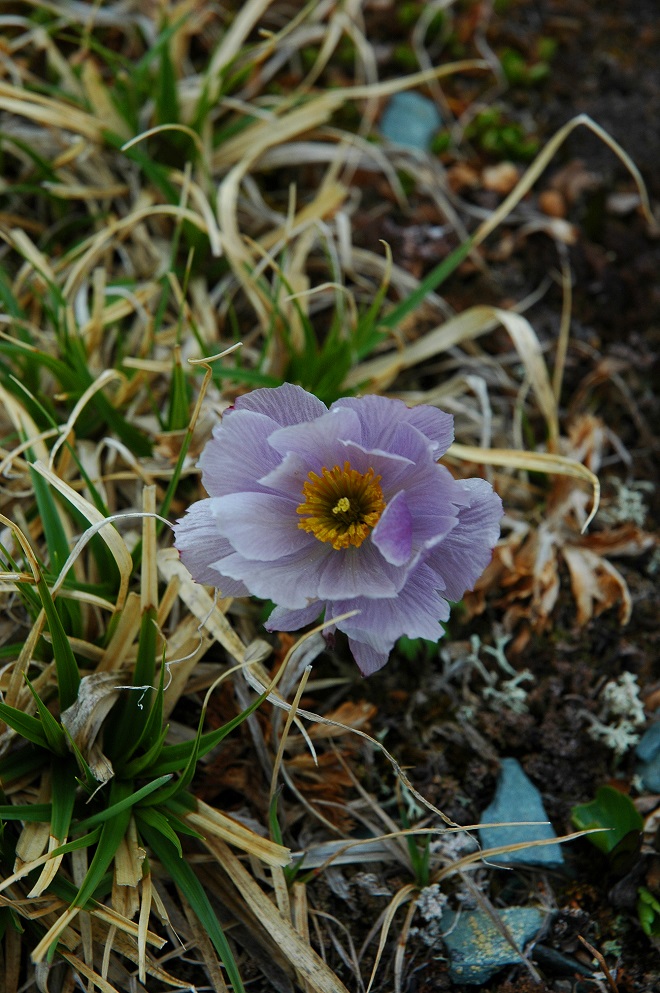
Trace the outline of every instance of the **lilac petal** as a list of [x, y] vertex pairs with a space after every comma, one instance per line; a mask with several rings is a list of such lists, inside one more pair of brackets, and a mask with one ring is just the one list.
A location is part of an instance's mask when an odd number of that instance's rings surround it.
[[314, 420], [327, 412], [326, 404], [297, 385], [286, 383], [276, 388], [260, 388], [238, 398], [234, 409], [255, 411], [270, 417], [280, 426], [292, 425]]
[[237, 553], [227, 556], [222, 562], [222, 574], [245, 583], [252, 595], [275, 602], [279, 606], [295, 611], [309, 606], [310, 601], [318, 597], [318, 588], [319, 562], [327, 552], [328, 547], [313, 539], [311, 548], [302, 550], [275, 561], [262, 561], [247, 559]]
[[351, 546], [345, 549], [333, 550], [330, 546], [330, 554], [326, 556], [321, 566], [316, 594], [323, 599], [333, 600], [361, 596], [378, 598], [394, 596], [405, 580], [405, 571], [387, 563], [376, 547], [370, 540], [365, 540], [359, 548]]
[[366, 677], [371, 675], [385, 666], [388, 660], [392, 645], [378, 649], [365, 642], [360, 641], [353, 638], [349, 638], [349, 646], [354, 659], [362, 675]]
[[325, 605], [323, 601], [315, 600], [306, 607], [298, 610], [292, 610], [277, 606], [271, 613], [265, 624], [267, 631], [291, 631], [300, 629], [317, 620]]
[[296, 504], [288, 498], [268, 493], [253, 493], [243, 492], [212, 498], [211, 505], [218, 529], [228, 540], [234, 550], [246, 558], [261, 561], [274, 561], [316, 543], [315, 538], [298, 527], [300, 519], [296, 513]]
[[486, 481], [481, 479], [470, 479], [457, 482], [469, 500], [469, 506], [459, 508], [458, 524], [429, 555], [427, 562], [445, 583], [445, 596], [454, 602], [460, 600], [466, 590], [472, 589], [477, 580], [491, 560], [493, 548], [500, 535], [500, 522], [503, 512], [501, 500]]
[[434, 458], [440, 458], [454, 441], [454, 420], [453, 416], [436, 408], [424, 404], [410, 409], [407, 421], [429, 439], [432, 445]]
[[[453, 416], [430, 406], [408, 407], [401, 401], [373, 395], [357, 398], [341, 398], [332, 405], [331, 410], [340, 407], [348, 407], [355, 410], [360, 418], [362, 429], [362, 442], [366, 447], [392, 450], [392, 435], [397, 426], [403, 422], [414, 427], [425, 436], [426, 442], [430, 444], [435, 458], [439, 458], [447, 449], [454, 439]], [[394, 446], [394, 451], [399, 452], [399, 448]]]
[[393, 565], [399, 566], [409, 561], [412, 553], [412, 546], [413, 526], [411, 513], [404, 492], [399, 492], [387, 505], [371, 534], [371, 539], [386, 560]]
[[331, 468], [336, 464], [343, 465], [343, 461], [348, 457], [344, 452], [343, 442], [349, 439], [360, 441], [360, 426], [358, 417], [351, 410], [339, 410], [323, 415], [312, 422], [302, 423], [278, 429], [270, 437], [269, 441], [273, 448], [284, 456], [291, 453], [300, 455], [309, 466], [308, 470], [319, 471], [323, 466]]
[[338, 615], [352, 609], [359, 609], [359, 614], [340, 622], [337, 626], [351, 637], [372, 640], [376, 638], [392, 644], [403, 635], [413, 638], [423, 638], [433, 641], [439, 640], [445, 634], [439, 623], [449, 618], [450, 608], [446, 600], [437, 589], [437, 578], [431, 569], [423, 562], [411, 572], [400, 592], [392, 598], [375, 600], [364, 597], [332, 603], [333, 614]]
[[185, 516], [175, 523], [175, 546], [179, 552], [182, 561], [195, 581], [204, 585], [219, 587], [225, 596], [246, 596], [250, 593], [244, 583], [222, 577], [212, 563], [222, 559], [233, 551], [227, 540], [219, 532], [211, 510], [211, 499], [206, 499], [195, 503], [189, 508]]
[[211, 496], [222, 496], [226, 494], [261, 489], [257, 481], [281, 462], [281, 457], [269, 444], [269, 438], [276, 426], [272, 419], [263, 414], [247, 411], [233, 411], [230, 415], [225, 414], [222, 423], [215, 429], [213, 438], [206, 446], [198, 463], [202, 471], [202, 483]]

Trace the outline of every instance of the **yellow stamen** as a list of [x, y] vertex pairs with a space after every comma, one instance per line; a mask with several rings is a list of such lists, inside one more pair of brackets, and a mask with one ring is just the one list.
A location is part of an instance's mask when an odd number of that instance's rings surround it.
[[375, 474], [371, 467], [363, 474], [352, 468], [347, 460], [342, 467], [335, 465], [331, 470], [323, 466], [320, 476], [314, 472], [308, 473], [309, 481], [303, 485], [304, 502], [297, 507], [297, 513], [303, 516], [298, 526], [321, 541], [330, 543], [337, 550], [352, 546], [359, 547], [378, 521], [386, 505], [380, 485], [381, 476]]

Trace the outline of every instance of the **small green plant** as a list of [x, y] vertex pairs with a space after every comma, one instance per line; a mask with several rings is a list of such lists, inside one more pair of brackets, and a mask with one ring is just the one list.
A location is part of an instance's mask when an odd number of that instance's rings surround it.
[[500, 63], [507, 81], [512, 86], [532, 87], [540, 85], [549, 77], [551, 69], [550, 62], [555, 52], [555, 42], [551, 39], [542, 39], [539, 43], [539, 52], [538, 59], [531, 62], [515, 49], [507, 48], [499, 53]]
[[512, 159], [525, 162], [530, 160], [539, 152], [540, 143], [533, 135], [528, 134], [520, 123], [511, 120], [501, 108], [494, 106], [479, 112], [465, 130], [466, 138], [474, 142], [483, 152], [497, 159]]
[[597, 790], [595, 799], [588, 803], [578, 805], [572, 808], [571, 817], [573, 824], [580, 830], [603, 829], [588, 835], [588, 841], [611, 859], [637, 851], [643, 826], [643, 821], [630, 798], [613, 787], [601, 786]]

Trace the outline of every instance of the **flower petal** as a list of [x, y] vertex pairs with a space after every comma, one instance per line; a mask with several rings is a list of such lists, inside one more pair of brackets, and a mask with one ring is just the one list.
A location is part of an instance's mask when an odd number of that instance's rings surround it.
[[312, 547], [273, 561], [264, 561], [248, 559], [236, 553], [227, 556], [222, 562], [223, 573], [235, 580], [243, 582], [252, 595], [275, 602], [281, 607], [293, 610], [307, 608], [312, 600], [318, 596], [319, 563], [327, 553], [322, 543], [313, 540]]
[[350, 439], [360, 441], [360, 421], [352, 410], [338, 410], [332, 413], [327, 413], [312, 422], [301, 423], [278, 429], [270, 437], [269, 441], [273, 448], [284, 456], [291, 453], [300, 455], [308, 466], [308, 470], [317, 472], [324, 466], [331, 468], [336, 464], [341, 464], [348, 456], [344, 454], [343, 442]]
[[[392, 450], [393, 436], [397, 426], [404, 421], [422, 433], [430, 444], [435, 458], [439, 458], [454, 440], [453, 416], [430, 406], [409, 407], [401, 401], [379, 396], [371, 395], [358, 398], [341, 398], [332, 405], [331, 410], [341, 406], [353, 409], [359, 416], [362, 428], [362, 443], [368, 448]], [[399, 452], [398, 448], [394, 447], [394, 451]]]
[[308, 625], [318, 619], [325, 605], [323, 601], [315, 600], [307, 606], [297, 610], [291, 610], [277, 605], [264, 625], [268, 631], [294, 631]]
[[338, 615], [352, 609], [360, 610], [358, 614], [339, 623], [337, 627], [351, 637], [372, 641], [376, 639], [392, 644], [402, 635], [436, 641], [445, 634], [439, 622], [448, 620], [450, 612], [449, 604], [437, 589], [437, 578], [432, 569], [423, 562], [411, 572], [402, 588], [395, 597], [379, 600], [363, 597], [333, 603], [333, 614]]
[[184, 564], [196, 582], [220, 588], [225, 596], [245, 596], [250, 593], [244, 584], [221, 576], [214, 564], [233, 551], [226, 538], [219, 533], [211, 508], [212, 500], [206, 499], [195, 503], [189, 508], [185, 516], [175, 523], [175, 545]]
[[333, 600], [361, 596], [378, 598], [394, 596], [405, 580], [405, 572], [387, 562], [372, 542], [367, 539], [359, 548], [353, 547], [337, 550], [331, 549], [320, 565], [320, 573], [316, 593], [321, 599]]
[[460, 486], [465, 496], [469, 497], [469, 505], [459, 508], [457, 525], [439, 545], [432, 550], [426, 560], [429, 565], [445, 583], [444, 593], [449, 600], [456, 601], [461, 599], [466, 590], [472, 589], [477, 580], [491, 560], [493, 548], [499, 537], [501, 519], [503, 512], [501, 500], [486, 481], [481, 479], [460, 480]]
[[260, 413], [244, 410], [225, 414], [221, 424], [215, 428], [212, 440], [206, 445], [198, 464], [202, 471], [202, 482], [207, 492], [212, 496], [221, 496], [232, 493], [259, 490], [258, 480], [279, 464], [282, 456], [272, 448], [268, 439], [277, 427], [271, 418]]
[[252, 493], [240, 492], [212, 498], [211, 507], [219, 530], [228, 540], [233, 550], [246, 558], [262, 562], [276, 560], [314, 544], [316, 539], [298, 527], [299, 518], [296, 514], [296, 504], [288, 498], [268, 493]]
[[268, 416], [281, 426], [292, 425], [314, 420], [327, 412], [328, 408], [323, 402], [297, 385], [286, 383], [276, 388], [260, 388], [238, 398], [234, 409], [255, 411]]
[[376, 648], [369, 644], [349, 637], [349, 646], [354, 659], [362, 675], [366, 677], [371, 675], [385, 666], [388, 660], [392, 645], [385, 647]]
[[386, 560], [393, 565], [399, 566], [409, 561], [412, 551], [413, 526], [411, 513], [407, 503], [405, 493], [401, 491], [387, 505], [371, 534], [371, 539]]

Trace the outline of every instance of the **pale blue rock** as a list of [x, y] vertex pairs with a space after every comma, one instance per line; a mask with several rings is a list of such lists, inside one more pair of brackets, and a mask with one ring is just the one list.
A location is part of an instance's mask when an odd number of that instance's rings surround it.
[[[481, 815], [481, 824], [501, 824], [509, 822], [535, 821], [548, 822], [548, 816], [544, 808], [539, 791], [529, 779], [516, 759], [506, 758], [502, 762], [494, 799]], [[481, 844], [484, 849], [519, 843], [556, 838], [556, 834], [549, 823], [530, 825], [513, 825], [505, 827], [480, 827], [479, 832]], [[488, 863], [502, 865], [524, 865], [557, 868], [563, 864], [563, 856], [559, 844], [549, 844], [511, 852], [495, 857], [488, 857]]]
[[636, 747], [636, 753], [640, 763], [637, 768], [637, 772], [641, 779], [646, 789], [653, 793], [660, 793], [660, 720], [656, 720], [647, 729]]
[[383, 137], [396, 144], [410, 148], [424, 151], [428, 150], [432, 139], [441, 126], [442, 118], [436, 105], [429, 99], [413, 91], [403, 91], [392, 96], [382, 116], [380, 123], [380, 131]]
[[[450, 959], [450, 977], [453, 983], [482, 984], [502, 967], [520, 962], [520, 957], [486, 913], [479, 910], [456, 915], [452, 912], [445, 913], [442, 918], [443, 938]], [[512, 907], [498, 913], [520, 950], [533, 939], [541, 928], [544, 918], [542, 912], [534, 908]]]

